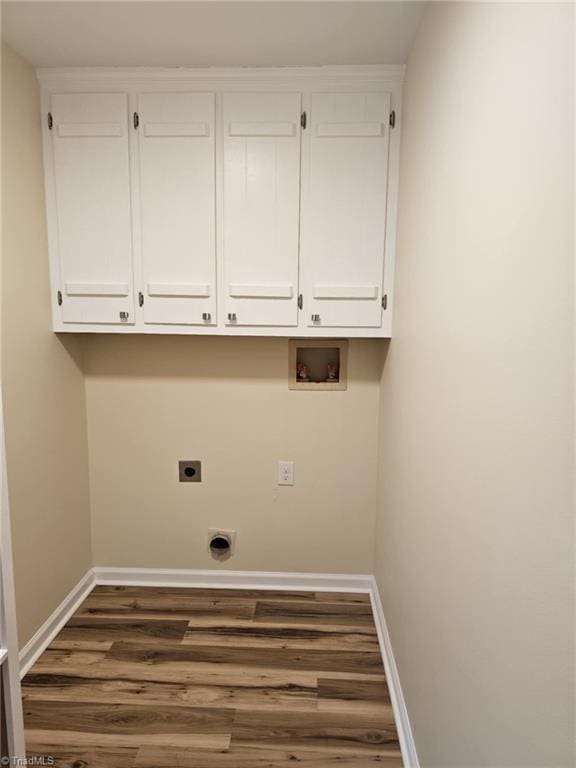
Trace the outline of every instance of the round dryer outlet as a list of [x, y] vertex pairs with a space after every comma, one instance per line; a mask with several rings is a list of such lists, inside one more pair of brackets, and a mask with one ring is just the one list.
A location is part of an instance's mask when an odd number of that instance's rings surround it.
[[208, 533], [208, 549], [211, 555], [214, 559], [222, 561], [230, 558], [234, 552], [235, 546], [236, 531], [217, 529], [210, 529]]

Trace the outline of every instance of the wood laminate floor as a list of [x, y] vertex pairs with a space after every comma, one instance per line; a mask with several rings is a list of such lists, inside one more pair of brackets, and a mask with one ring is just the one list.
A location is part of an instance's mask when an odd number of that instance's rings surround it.
[[369, 599], [365, 594], [97, 586], [22, 681], [28, 756], [53, 756], [58, 768], [294, 768], [356, 768], [375, 766], [402, 768], [398, 739]]

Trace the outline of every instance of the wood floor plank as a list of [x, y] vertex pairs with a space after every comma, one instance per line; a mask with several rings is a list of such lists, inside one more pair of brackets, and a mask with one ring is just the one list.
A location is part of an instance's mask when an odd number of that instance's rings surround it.
[[72, 651], [76, 650], [91, 651], [107, 651], [111, 648], [113, 641], [111, 640], [82, 640], [62, 639], [58, 637], [49, 644], [49, 650], [63, 650]]
[[90, 596], [117, 596], [152, 599], [166, 597], [181, 597], [211, 599], [235, 599], [252, 601], [262, 599], [294, 601], [308, 600], [315, 601], [317, 592], [303, 590], [293, 591], [288, 591], [269, 589], [202, 588], [190, 587], [152, 587], [113, 585], [97, 585], [90, 594]]
[[253, 622], [231, 623], [221, 620], [216, 622], [199, 624], [191, 621], [182, 642], [186, 645], [233, 646], [239, 648], [256, 648], [260, 647], [302, 649], [346, 650], [379, 652], [378, 638], [374, 627], [318, 626], [294, 623], [289, 625], [281, 625], [277, 623]]
[[378, 754], [343, 754], [339, 751], [321, 753], [296, 749], [279, 749], [232, 746], [228, 751], [214, 753], [203, 750], [188, 751], [175, 748], [163, 748], [143, 747], [137, 754], [134, 768], [293, 768], [301, 765], [305, 768], [378, 768], [402, 768], [401, 759], [397, 756], [386, 757]]
[[[287, 669], [269, 669], [254, 667], [213, 664], [192, 664], [185, 661], [162, 661], [162, 663], [144, 665], [138, 661], [117, 661], [104, 654], [90, 653], [75, 651], [46, 651], [34, 666], [28, 675], [36, 674], [73, 675], [84, 678], [121, 679], [140, 681], [173, 682], [200, 686], [217, 687], [227, 686], [243, 688], [266, 687], [270, 686], [316, 688], [319, 672]], [[357, 671], [351, 676], [368, 679], [383, 680], [385, 674], [364, 674]], [[349, 678], [352, 674], [330, 671], [328, 676]]]
[[204, 746], [217, 749], [228, 747], [234, 711], [223, 709], [159, 706], [134, 706], [45, 700], [33, 701], [24, 701], [24, 718], [29, 740], [38, 742], [50, 740], [45, 736], [53, 732], [53, 742], [63, 745], [97, 745], [138, 747], [144, 745]]
[[268, 745], [290, 749], [297, 748], [318, 751], [333, 751], [367, 753], [374, 753], [395, 757], [400, 755], [398, 738], [392, 714], [387, 718], [365, 715], [330, 713], [299, 713], [275, 711], [254, 713], [237, 711], [232, 730], [231, 746], [259, 746]]
[[[51, 765], [55, 768], [134, 768], [138, 748], [105, 748], [101, 746], [93, 747], [64, 747], [60, 744], [52, 743], [40, 743], [27, 741], [27, 758], [43, 759], [45, 765]], [[49, 757], [53, 762], [47, 763]]]
[[335, 624], [344, 626], [373, 627], [374, 622], [370, 605], [366, 603], [350, 604], [320, 602], [256, 601], [255, 621], [286, 623], [297, 622], [301, 624]]
[[91, 594], [74, 615], [78, 618], [87, 617], [118, 618], [126, 620], [166, 619], [171, 620], [214, 619], [218, 617], [229, 620], [236, 619], [249, 620], [253, 618], [255, 610], [255, 601], [246, 599], [218, 598], [175, 596], [139, 596], [97, 595]]
[[277, 648], [248, 648], [172, 645], [151, 646], [132, 643], [119, 642], [114, 644], [107, 654], [107, 658], [115, 660], [150, 665], [160, 665], [164, 663], [228, 665], [236, 667], [257, 667], [269, 669], [293, 669], [297, 671], [329, 671], [355, 673], [360, 672], [383, 673], [383, 665], [379, 652], [351, 651], [327, 651], [314, 649], [300, 650]]
[[103, 651], [94, 651], [83, 648], [81, 649], [57, 648], [49, 647], [39, 658], [35, 663], [29, 673], [43, 671], [49, 671], [54, 672], [58, 670], [64, 670], [73, 667], [84, 670], [88, 675], [92, 674], [90, 670], [92, 666], [98, 664], [106, 659], [107, 652]]
[[380, 714], [389, 719], [391, 711], [391, 702], [388, 687], [385, 680], [380, 681], [353, 679], [345, 680], [341, 679], [319, 678], [318, 683], [318, 711], [347, 713], [370, 713], [376, 715]]
[[[64, 730], [56, 730], [30, 729], [26, 732], [33, 741], [43, 741], [52, 740], [57, 742], [60, 746], [72, 749], [85, 748], [91, 748], [99, 751], [103, 748], [114, 748], [127, 747], [132, 748], [145, 746], [166, 747], [173, 746], [188, 750], [193, 749], [225, 750], [229, 747], [230, 736], [222, 734], [196, 734], [192, 733], [172, 734], [151, 734], [144, 732], [137, 734], [114, 734]], [[116, 768], [115, 764], [110, 764], [108, 768]]]
[[114, 618], [72, 617], [56, 637], [59, 642], [74, 641], [84, 641], [89, 645], [95, 641], [145, 641], [149, 643], [163, 642], [177, 642], [183, 639], [189, 623], [185, 620], [147, 619], [143, 620], [131, 618]]
[[185, 706], [255, 710], [268, 709], [279, 709], [317, 711], [317, 688], [314, 678], [306, 685], [299, 685], [285, 681], [263, 681], [235, 686], [226, 684], [208, 686], [172, 681], [153, 681], [142, 679], [143, 670], [139, 668], [136, 672], [140, 679], [96, 677], [93, 672], [89, 677], [65, 673], [52, 674], [48, 673], [29, 673], [23, 682], [23, 701], [42, 700], [111, 704], [162, 706]]
[[[348, 604], [352, 603], [371, 604], [369, 593], [345, 592], [331, 592], [316, 592], [316, 600], [320, 602], [327, 602], [331, 603], [340, 602]], [[269, 598], [260, 598], [264, 600]]]

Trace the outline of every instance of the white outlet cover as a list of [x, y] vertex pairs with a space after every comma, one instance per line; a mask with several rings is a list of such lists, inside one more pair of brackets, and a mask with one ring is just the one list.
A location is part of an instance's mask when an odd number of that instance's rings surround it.
[[278, 468], [278, 485], [289, 486], [294, 486], [294, 461], [279, 461]]

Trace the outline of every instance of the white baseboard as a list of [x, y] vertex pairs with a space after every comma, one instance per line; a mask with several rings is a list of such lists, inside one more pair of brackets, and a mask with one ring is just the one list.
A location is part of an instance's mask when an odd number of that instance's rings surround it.
[[419, 762], [415, 744], [404, 697], [388, 631], [379, 592], [375, 578], [371, 577], [371, 587], [370, 591], [372, 608], [377, 630], [381, 652], [384, 664], [387, 681], [402, 753], [404, 768], [419, 768]]
[[373, 579], [372, 575], [353, 575], [331, 574], [275, 572], [195, 570], [120, 568], [96, 567], [94, 571], [97, 584], [136, 586], [163, 586], [209, 588], [229, 588], [244, 589], [322, 591], [360, 592], [369, 593], [372, 589]]
[[20, 670], [21, 678], [25, 675], [48, 646], [91, 591], [95, 585], [94, 569], [90, 569], [60, 604], [22, 649], [19, 654]]
[[358, 575], [267, 572], [124, 568], [95, 567], [86, 574], [20, 652], [21, 675], [24, 676], [82, 602], [96, 585], [143, 586], [163, 586], [209, 588], [354, 592], [369, 593], [370, 597], [402, 752], [404, 768], [419, 768], [419, 762], [383, 610], [375, 578], [371, 575]]

